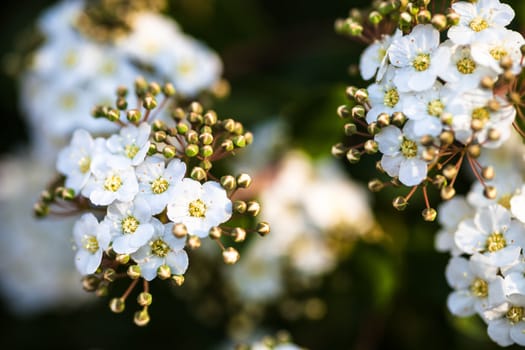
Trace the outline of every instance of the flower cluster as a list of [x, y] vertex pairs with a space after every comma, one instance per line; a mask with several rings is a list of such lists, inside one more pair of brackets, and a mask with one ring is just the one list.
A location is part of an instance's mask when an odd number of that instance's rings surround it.
[[[333, 147], [333, 154], [341, 156], [345, 155], [351, 163], [357, 162], [363, 154], [379, 154], [378, 169], [390, 177], [386, 182], [376, 179], [370, 181], [369, 188], [375, 192], [389, 185], [401, 185], [411, 188], [407, 195], [395, 198], [393, 204], [398, 210], [403, 210], [416, 190], [421, 188], [426, 202], [422, 214], [425, 220], [433, 221], [437, 211], [429, 205], [427, 193], [427, 185], [436, 185], [445, 201], [455, 195], [454, 185], [462, 164], [467, 163], [483, 187], [487, 198], [495, 198], [495, 188], [485, 183], [496, 175], [491, 164], [481, 164], [477, 157], [488, 149], [499, 148], [509, 137], [513, 128], [522, 133], [515, 118], [517, 114], [522, 120], [521, 101], [522, 82], [518, 77], [522, 68], [522, 50], [525, 40], [521, 34], [506, 28], [514, 16], [513, 8], [496, 0], [480, 0], [475, 2], [455, 1], [448, 10], [432, 14], [428, 9], [429, 1], [381, 2], [364, 20], [361, 11], [352, 11], [349, 19], [337, 21], [336, 27], [339, 31], [362, 39], [370, 44], [361, 57], [359, 67], [363, 80], [374, 79], [366, 89], [350, 87], [346, 90], [349, 103], [338, 108], [339, 117], [352, 120], [343, 127], [352, 145], [338, 144]], [[432, 8], [440, 7], [434, 3]]]
[[51, 213], [62, 215], [83, 213], [74, 225], [73, 238], [76, 249], [75, 263], [78, 270], [84, 277], [84, 287], [105, 296], [110, 283], [121, 277], [128, 277], [133, 281], [122, 297], [111, 299], [110, 308], [115, 312], [123, 312], [125, 300], [140, 279], [144, 280], [144, 289], [137, 299], [143, 309], [135, 314], [135, 322], [142, 326], [149, 321], [147, 309], [152, 300], [148, 282], [156, 278], [170, 279], [179, 285], [183, 283], [188, 264], [188, 257], [184, 248], [198, 249], [201, 240], [209, 236], [219, 244], [225, 264], [234, 264], [240, 257], [235, 247], [224, 247], [220, 237], [229, 235], [236, 243], [244, 241], [248, 232], [257, 232], [263, 236], [269, 232], [268, 223], [260, 222], [255, 229], [223, 225], [236, 214], [245, 214], [252, 217], [259, 215], [260, 205], [255, 201], [231, 200], [232, 196], [238, 188], [247, 188], [252, 181], [248, 174], [222, 176], [219, 180], [211, 172], [213, 163], [250, 144], [253, 136], [244, 130], [242, 124], [232, 119], [219, 120], [213, 109], [205, 111], [199, 103], [193, 101], [187, 110], [179, 107], [172, 110], [170, 122], [158, 120], [157, 97], [163, 95], [162, 107], [175, 97], [175, 90], [172, 84], [161, 86], [138, 78], [135, 83], [135, 98], [142, 104], [140, 109], [127, 109], [127, 88], [118, 88], [117, 108], [98, 105], [93, 112], [96, 117], [108, 119], [119, 127], [119, 131], [107, 138], [93, 138], [89, 132], [82, 129], [75, 131], [69, 145], [59, 152], [56, 169], [62, 174], [42, 195], [35, 207], [36, 214], [42, 216]]
[[32, 139], [40, 145], [42, 156], [56, 155], [56, 150], [62, 147], [75, 129], [82, 128], [97, 134], [115, 131], [115, 125], [104, 119], [83, 118], [83, 113], [95, 104], [110, 104], [114, 88], [119, 84], [131, 85], [137, 76], [144, 76], [151, 80], [172, 82], [179, 93], [189, 98], [193, 98], [203, 91], [212, 89], [220, 80], [222, 65], [218, 56], [203, 44], [183, 33], [173, 20], [156, 12], [161, 8], [162, 1], [135, 0], [127, 2], [118, 2], [105, 0], [93, 1], [76, 0], [60, 2], [41, 16], [38, 23], [38, 28], [45, 40], [30, 56], [21, 80], [22, 105], [30, 127]]

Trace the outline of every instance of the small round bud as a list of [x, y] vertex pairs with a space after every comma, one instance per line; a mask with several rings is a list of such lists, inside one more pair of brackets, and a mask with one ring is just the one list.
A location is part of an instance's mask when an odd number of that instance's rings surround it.
[[485, 197], [492, 200], [496, 198], [497, 196], [497, 189], [493, 186], [485, 186], [483, 193]]
[[109, 121], [114, 122], [120, 120], [120, 112], [118, 109], [114, 109], [112, 108], [107, 111], [106, 117]]
[[171, 115], [174, 120], [179, 122], [183, 120], [186, 116], [186, 112], [182, 108], [178, 107], [171, 111]]
[[124, 98], [117, 98], [116, 103], [115, 103], [118, 110], [122, 111], [127, 109], [128, 105], [128, 103], [126, 99]]
[[112, 312], [117, 313], [121, 313], [124, 311], [125, 307], [125, 300], [122, 298], [112, 298], [109, 303], [109, 307]]
[[171, 276], [171, 268], [167, 265], [162, 265], [158, 267], [157, 271], [157, 275], [160, 279], [164, 280], [170, 278]]
[[91, 113], [94, 118], [106, 118], [108, 111], [108, 107], [98, 105], [100, 106], [96, 106], [92, 109]]
[[437, 215], [437, 211], [433, 208], [425, 208], [422, 212], [422, 216], [424, 220], [428, 222], [432, 222], [436, 219]]
[[43, 190], [40, 195], [40, 199], [45, 203], [48, 203], [53, 201], [54, 199], [55, 198], [53, 193], [48, 190]]
[[495, 175], [495, 172], [494, 167], [490, 166], [487, 166], [483, 168], [481, 173], [483, 178], [486, 180], [490, 180], [494, 179]]
[[159, 84], [155, 82], [150, 82], [148, 86], [148, 91], [154, 96], [158, 95], [161, 91], [161, 88]]
[[148, 85], [146, 80], [143, 77], [139, 77], [135, 79], [134, 84], [135, 91], [137, 95], [143, 95], [147, 90]]
[[138, 295], [137, 299], [137, 303], [141, 306], [147, 306], [151, 305], [152, 301], [152, 296], [150, 293], [146, 292], [142, 292]]
[[214, 153], [213, 148], [211, 145], [202, 145], [204, 146], [200, 147], [200, 151], [199, 152], [202, 157], [207, 158], [211, 157], [213, 154]]
[[88, 292], [92, 292], [96, 290], [100, 282], [100, 280], [96, 277], [92, 275], [87, 275], [82, 278], [82, 287], [84, 290]]
[[382, 128], [390, 125], [390, 115], [386, 113], [380, 113], [377, 118], [377, 124]]
[[260, 213], [261, 208], [259, 203], [255, 201], [249, 201], [247, 204], [246, 213], [250, 215], [255, 217], [256, 216]]
[[451, 12], [446, 15], [447, 23], [449, 26], [453, 26], [458, 24], [460, 19], [460, 17], [457, 13], [453, 12]]
[[235, 147], [232, 140], [228, 139], [226, 139], [221, 143], [221, 147], [224, 151], [228, 152], [232, 151]]
[[399, 21], [400, 25], [404, 27], [409, 26], [412, 22], [412, 16], [407, 12], [402, 12], [399, 17]]
[[508, 70], [512, 68], [513, 64], [513, 60], [512, 59], [509, 55], [506, 55], [502, 57], [499, 63], [500, 67], [504, 69], [504, 70]]
[[481, 152], [481, 148], [480, 145], [476, 144], [472, 144], [474, 145], [470, 145], [467, 147], [467, 151], [470, 156], [474, 158], [478, 158], [479, 157]]
[[136, 123], [140, 121], [142, 117], [140, 110], [136, 109], [131, 109], [126, 112], [126, 116], [127, 120], [133, 123]]
[[185, 123], [181, 121], [176, 126], [177, 133], [181, 135], [185, 135], [189, 130], [189, 126]]
[[164, 147], [162, 152], [164, 157], [168, 159], [174, 158], [176, 155], [177, 150], [176, 149], [173, 145], [167, 145]]
[[185, 152], [186, 156], [190, 157], [194, 157], [198, 155], [199, 153], [199, 146], [195, 144], [190, 144], [186, 147]]
[[474, 131], [479, 131], [483, 129], [485, 122], [481, 120], [477, 119], [472, 119], [471, 122], [471, 129]]
[[383, 19], [383, 16], [377, 11], [373, 11], [371, 12], [370, 13], [368, 19], [370, 23], [374, 25], [378, 25]]
[[122, 85], [117, 87], [116, 93], [118, 97], [123, 98], [127, 96], [128, 92], [128, 90], [126, 86]]
[[378, 143], [374, 140], [370, 139], [366, 141], [364, 145], [364, 149], [367, 154], [374, 154], [378, 152]]
[[179, 238], [183, 238], [187, 236], [188, 232], [186, 226], [182, 223], [177, 223], [173, 225], [172, 229], [172, 233], [175, 237]]
[[494, 79], [489, 76], [486, 76], [481, 79], [480, 84], [482, 88], [491, 90], [494, 86]]
[[447, 182], [447, 180], [443, 175], [437, 174], [433, 177], [432, 184], [436, 186], [438, 188], [442, 188]]
[[198, 102], [195, 101], [190, 104], [190, 111], [198, 114], [202, 114], [203, 113], [203, 109], [202, 105]]
[[514, 91], [510, 93], [509, 92], [509, 97], [512, 103], [515, 104], [520, 104], [521, 102], [521, 95], [518, 93]]
[[115, 258], [115, 261], [120, 264], [123, 265], [127, 264], [128, 263], [130, 259], [130, 255], [128, 254], [117, 254]]
[[395, 112], [392, 114], [391, 123], [399, 127], [402, 127], [405, 123], [407, 119], [404, 113], [400, 112]]
[[159, 142], [164, 142], [166, 140], [167, 136], [166, 132], [164, 131], [156, 131], [153, 136], [154, 141]]
[[140, 277], [141, 271], [140, 266], [138, 265], [130, 265], [127, 270], [127, 275], [132, 279], [136, 279]]
[[368, 93], [369, 92], [365, 89], [362, 88], [355, 91], [354, 97], [358, 103], [362, 103], [367, 101], [369, 96]]
[[351, 149], [346, 153], [346, 157], [348, 161], [352, 164], [355, 164], [359, 162], [361, 157], [361, 152], [356, 149]]
[[218, 120], [218, 118], [216, 112], [212, 110], [209, 110], [203, 117], [203, 121], [205, 125], [212, 126], [216, 124]]
[[165, 83], [162, 88], [162, 93], [167, 97], [171, 97], [175, 95], [176, 94], [176, 90], [172, 83]]
[[237, 186], [236, 178], [231, 175], [225, 175], [220, 178], [220, 183], [223, 188], [228, 191], [234, 190]]
[[442, 199], [445, 200], [449, 200], [455, 196], [456, 192], [454, 188], [454, 187], [450, 186], [443, 186], [441, 189], [440, 194]]
[[512, 82], [515, 78], [515, 75], [511, 70], [507, 70], [503, 72], [502, 77], [504, 81], [508, 82]]
[[385, 173], [385, 170], [384, 170], [380, 160], [376, 162], [375, 165], [376, 170], [381, 173]]
[[446, 29], [447, 25], [447, 18], [442, 14], [437, 14], [433, 16], [431, 20], [431, 24], [439, 31], [442, 31]]
[[164, 122], [161, 120], [157, 119], [153, 121], [152, 126], [152, 130], [155, 131], [165, 131], [166, 133], [167, 128], [165, 122]]
[[368, 124], [367, 129], [368, 133], [373, 136], [377, 134], [381, 131], [381, 129], [376, 122], [371, 122], [373, 123]]
[[441, 114], [440, 119], [442, 123], [447, 125], [451, 125], [453, 120], [453, 115], [450, 113], [445, 112]]
[[190, 123], [195, 124], [202, 124], [203, 122], [203, 116], [200, 114], [194, 112], [190, 112], [188, 116], [188, 119]]
[[245, 240], [246, 236], [246, 232], [243, 228], [239, 227], [235, 227], [231, 232], [235, 242], [242, 242]]
[[199, 140], [202, 145], [210, 145], [212, 144], [214, 139], [212, 134], [207, 132], [199, 135]]
[[418, 14], [417, 15], [418, 22], [421, 24], [425, 24], [430, 22], [432, 17], [432, 14], [427, 10], [420, 10]]
[[405, 197], [401, 196], [395, 197], [392, 203], [393, 206], [396, 210], [401, 211], [405, 210], [408, 205], [408, 202]]
[[145, 326], [149, 323], [150, 319], [149, 315], [147, 311], [147, 308], [142, 309], [144, 310], [138, 311], [134, 314], [134, 323], [138, 326]]
[[346, 105], [342, 105], [338, 107], [337, 111], [337, 115], [341, 118], [347, 118], [351, 116], [351, 115], [350, 111]]
[[453, 143], [454, 141], [454, 133], [451, 131], [444, 131], [440, 134], [439, 138], [442, 145], [449, 145]]
[[246, 146], [246, 141], [243, 135], [237, 135], [232, 138], [233, 145], [234, 144], [236, 147], [241, 148], [242, 148]]
[[173, 275], [172, 274], [171, 279], [174, 283], [176, 285], [180, 287], [181, 286], [184, 284], [185, 279], [183, 275]]
[[206, 171], [209, 171], [212, 167], [212, 162], [208, 159], [203, 159], [203, 160], [199, 162], [199, 166]]
[[383, 182], [378, 179], [374, 179], [368, 182], [368, 189], [372, 192], [377, 192], [381, 191], [384, 187], [384, 186]]
[[199, 237], [197, 236], [192, 235], [188, 237], [187, 244], [188, 247], [193, 250], [198, 249], [201, 245], [201, 241]]
[[358, 118], [362, 118], [365, 116], [366, 112], [366, 110], [364, 106], [362, 105], [355, 105], [351, 110], [351, 116], [356, 119]]
[[491, 141], [497, 141], [500, 139], [501, 135], [500, 131], [492, 128], [488, 130], [487, 138]]
[[246, 144], [249, 145], [253, 143], [253, 139], [254, 139], [253, 133], [249, 132], [245, 132], [247, 133], [244, 133], [244, 136]]
[[232, 247], [227, 247], [222, 253], [223, 259], [225, 264], [231, 265], [236, 263], [239, 260], [240, 256], [240, 255], [236, 249]]
[[245, 201], [239, 200], [237, 200], [233, 202], [233, 211], [237, 213], [244, 214], [246, 211], [247, 205]]
[[358, 89], [354, 86], [348, 86], [345, 91], [345, 94], [348, 100], [349, 99], [350, 101], [354, 101], [355, 98], [354, 97], [357, 90]]
[[210, 228], [209, 233], [209, 237], [212, 239], [220, 239], [222, 235], [222, 230], [220, 227], [214, 226]]
[[238, 175], [236, 179], [237, 185], [238, 187], [243, 188], [247, 188], [251, 185], [252, 181], [251, 176], [245, 173], [242, 173]]
[[49, 214], [49, 206], [46, 204], [42, 202], [38, 202], [34, 204], [33, 209], [35, 216], [39, 217], [43, 217]]
[[257, 233], [261, 236], [265, 236], [270, 233], [270, 225], [266, 222], [262, 221], [264, 222], [261, 222], [257, 223], [256, 229]]
[[497, 101], [498, 100], [492, 99], [488, 101], [487, 106], [489, 109], [490, 110], [494, 112], [499, 111], [501, 108], [501, 104]]
[[235, 128], [235, 121], [232, 119], [229, 118], [222, 121], [222, 127], [228, 132], [233, 133]]
[[331, 149], [331, 154], [335, 157], [342, 157], [347, 151], [347, 147], [345, 146], [341, 143], [336, 143], [338, 144], [333, 145]]
[[207, 175], [205, 170], [200, 167], [196, 166], [191, 170], [190, 175], [190, 177], [194, 180], [198, 181], [202, 181], [206, 179]]
[[450, 180], [454, 178], [457, 175], [458, 171], [458, 170], [455, 165], [451, 164], [448, 164], [443, 168], [442, 173], [446, 178]]
[[103, 283], [101, 283], [95, 291], [95, 295], [98, 297], [104, 297], [108, 295], [108, 288], [107, 284]]
[[357, 131], [357, 127], [355, 124], [351, 123], [348, 123], [344, 125], [344, 129], [345, 135], [349, 136], [354, 135]]

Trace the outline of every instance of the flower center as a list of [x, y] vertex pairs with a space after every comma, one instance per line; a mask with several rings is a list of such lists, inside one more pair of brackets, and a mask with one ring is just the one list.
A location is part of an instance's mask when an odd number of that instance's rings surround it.
[[60, 97], [60, 106], [65, 110], [66, 110], [70, 111], [74, 109], [77, 103], [77, 100], [75, 95], [74, 94], [66, 93]]
[[506, 247], [506, 241], [503, 234], [502, 234], [498, 232], [493, 232], [495, 233], [490, 234], [486, 241], [487, 251], [491, 252], [495, 252], [500, 250]]
[[125, 146], [125, 153], [127, 157], [131, 159], [134, 158], [139, 151], [140, 149], [137, 145], [133, 144], [131, 144]]
[[191, 72], [195, 70], [195, 63], [189, 60], [184, 60], [184, 61], [180, 63], [177, 67], [177, 72], [183, 76], [189, 75]]
[[84, 157], [82, 157], [78, 162], [79, 170], [84, 174], [89, 171], [91, 163], [91, 158], [86, 156]]
[[467, 57], [463, 57], [456, 62], [456, 66], [458, 71], [463, 74], [471, 74], [475, 71], [476, 67], [476, 64], [471, 58]]
[[164, 178], [160, 177], [158, 179], [154, 180], [151, 184], [151, 189], [154, 194], [159, 194], [163, 193], [168, 189], [169, 185], [168, 181]]
[[510, 323], [515, 324], [519, 322], [523, 319], [524, 313], [524, 309], [523, 307], [513, 306], [507, 311], [506, 316]]
[[478, 278], [476, 278], [470, 286], [470, 290], [472, 294], [476, 296], [476, 297], [483, 298], [487, 297], [488, 293], [488, 284], [485, 280]]
[[205, 217], [206, 209], [206, 204], [200, 199], [199, 199], [192, 201], [189, 205], [189, 212], [190, 216], [194, 217], [198, 217], [200, 218]]
[[443, 102], [438, 99], [437, 99], [429, 102], [427, 106], [427, 113], [432, 116], [440, 116], [443, 112], [445, 106], [444, 106]]
[[115, 192], [121, 187], [122, 183], [122, 179], [117, 175], [111, 175], [105, 179], [104, 185], [104, 189], [107, 191]]
[[494, 48], [489, 51], [491, 56], [496, 60], [498, 61], [502, 58], [506, 56], [507, 56], [508, 52], [502, 47], [497, 47], [495, 48]]
[[488, 23], [481, 17], [475, 17], [469, 24], [469, 26], [473, 31], [478, 32], [479, 32], [488, 28]]
[[430, 56], [429, 54], [419, 53], [414, 59], [412, 63], [413, 66], [415, 70], [420, 71], [424, 71], [428, 69], [430, 65]]
[[509, 209], [510, 211], [511, 206], [510, 202], [512, 197], [512, 194], [505, 194], [500, 197], [500, 199], [496, 202], [507, 209]]
[[399, 101], [399, 95], [396, 89], [394, 88], [391, 89], [385, 92], [384, 97], [384, 105], [388, 107], [393, 108]]
[[127, 234], [131, 234], [135, 232], [140, 224], [140, 223], [136, 218], [132, 216], [129, 216], [122, 220], [121, 225], [122, 231]]
[[405, 158], [412, 158], [416, 156], [418, 148], [416, 143], [413, 141], [405, 138], [402, 142], [400, 148], [401, 152]]
[[114, 74], [116, 71], [117, 66], [116, 62], [108, 60], [102, 64], [100, 68], [100, 72], [104, 75], [109, 75], [107, 76]]
[[68, 51], [64, 57], [64, 58], [63, 62], [66, 67], [71, 68], [75, 66], [78, 62], [78, 56], [76, 52], [72, 50]]
[[479, 121], [486, 122], [490, 117], [490, 113], [486, 107], [478, 107], [480, 108], [476, 108], [473, 110], [471, 115], [472, 119], [477, 120], [481, 120]]
[[155, 255], [162, 258], [167, 256], [170, 250], [169, 246], [162, 240], [158, 239], [151, 243], [151, 252]]
[[83, 248], [92, 254], [96, 253], [99, 249], [99, 245], [98, 241], [95, 236], [91, 235], [85, 235], [82, 239], [81, 243]]

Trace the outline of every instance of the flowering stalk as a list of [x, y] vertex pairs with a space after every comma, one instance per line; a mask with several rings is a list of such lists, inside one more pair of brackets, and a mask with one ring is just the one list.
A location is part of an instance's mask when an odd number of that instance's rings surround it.
[[[83, 214], [75, 224], [73, 233], [76, 250], [76, 267], [83, 276], [83, 288], [100, 296], [106, 295], [112, 282], [125, 277], [132, 281], [122, 296], [110, 300], [110, 309], [115, 312], [123, 312], [127, 298], [142, 280], [143, 290], [138, 296], [138, 303], [143, 308], [135, 313], [135, 323], [141, 327], [149, 322], [148, 308], [152, 300], [148, 282], [157, 277], [181, 285], [189, 263], [185, 248], [198, 249], [202, 239], [209, 237], [218, 242], [225, 264], [235, 264], [240, 257], [235, 247], [227, 246], [225, 235], [236, 243], [244, 241], [248, 234], [256, 232], [264, 236], [270, 231], [267, 222], [260, 222], [252, 229], [228, 224], [232, 218], [241, 215], [256, 217], [260, 211], [259, 202], [232, 200], [236, 190], [249, 187], [252, 179], [246, 174], [217, 176], [211, 172], [215, 162], [230, 155], [250, 144], [253, 138], [251, 133], [245, 131], [241, 123], [232, 119], [220, 120], [214, 110], [205, 110], [199, 102], [192, 102], [186, 109], [179, 105], [176, 91], [171, 84], [160, 85], [140, 78], [135, 81], [135, 97], [139, 107], [128, 109], [128, 90], [123, 87], [117, 89], [116, 107], [96, 106], [92, 114], [98, 118], [105, 118], [118, 126], [120, 130], [107, 138], [94, 138], [86, 130], [76, 130], [70, 144], [58, 153], [57, 168], [61, 175], [43, 192], [39, 202], [34, 206], [37, 216]], [[162, 120], [162, 107], [170, 105], [170, 115]], [[159, 96], [165, 100], [157, 108]]]

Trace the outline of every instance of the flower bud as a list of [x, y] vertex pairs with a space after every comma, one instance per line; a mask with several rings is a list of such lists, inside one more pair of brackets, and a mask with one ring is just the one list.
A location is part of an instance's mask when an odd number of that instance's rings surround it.
[[134, 323], [138, 326], [145, 326], [149, 323], [150, 319], [149, 315], [147, 311], [147, 310], [146, 306], [143, 310], [139, 311], [137, 311], [134, 315]]
[[346, 153], [346, 157], [348, 161], [352, 164], [355, 164], [359, 162], [361, 157], [361, 152], [356, 149], [351, 149]]
[[125, 300], [122, 298], [112, 298], [109, 303], [109, 307], [112, 312], [116, 313], [120, 313], [124, 311], [125, 307]]
[[337, 112], [338, 116], [343, 119], [346, 118], [350, 117], [351, 115], [350, 111], [346, 105], [342, 105], [338, 107]]
[[127, 270], [127, 274], [131, 279], [135, 279], [139, 278], [141, 273], [141, 269], [139, 265], [130, 265]]
[[455, 196], [456, 192], [454, 188], [450, 185], [448, 186], [443, 186], [441, 189], [440, 194], [442, 199], [445, 200], [449, 200]]
[[92, 292], [96, 290], [100, 282], [99, 278], [93, 275], [87, 275], [82, 278], [82, 286], [84, 290], [88, 292]]
[[190, 111], [198, 114], [202, 114], [203, 113], [203, 109], [202, 105], [198, 102], [195, 101], [190, 104]]
[[236, 249], [232, 247], [227, 247], [222, 253], [223, 259], [225, 264], [231, 265], [236, 263], [239, 260], [240, 256], [240, 255]]
[[242, 173], [237, 176], [236, 180], [238, 187], [243, 188], [247, 188], [251, 185], [252, 181], [251, 176], [245, 173]]
[[137, 303], [141, 306], [147, 306], [151, 305], [152, 301], [152, 296], [150, 293], [146, 292], [142, 292], [138, 295], [137, 299]]
[[203, 121], [205, 125], [212, 126], [216, 124], [218, 120], [218, 118], [216, 112], [212, 110], [209, 110], [203, 117]]
[[255, 217], [256, 216], [260, 213], [260, 208], [261, 210], [260, 204], [256, 201], [249, 201], [247, 204], [246, 213], [250, 215]]
[[128, 254], [117, 254], [115, 258], [115, 261], [120, 264], [123, 265], [127, 264], [128, 263], [130, 259], [130, 255]]
[[186, 156], [190, 157], [194, 157], [198, 155], [199, 153], [199, 146], [195, 144], [190, 144], [185, 148], [185, 152]]
[[243, 228], [239, 227], [235, 227], [231, 232], [235, 242], [242, 242], [245, 240], [246, 236], [246, 232]]
[[184, 276], [182, 275], [172, 275], [171, 278], [174, 283], [178, 286], [182, 286], [185, 280]]
[[374, 154], [378, 152], [378, 143], [374, 140], [370, 139], [366, 141], [364, 145], [364, 149], [367, 154]]
[[162, 93], [167, 97], [171, 97], [175, 95], [176, 94], [176, 90], [172, 83], [165, 83], [162, 88]]
[[205, 170], [200, 167], [196, 166], [191, 170], [190, 176], [193, 180], [200, 181], [202, 181], [206, 179], [207, 175]]
[[245, 202], [241, 200], [237, 200], [233, 202], [233, 211], [238, 213], [243, 214], [246, 212], [247, 205], [246, 202]]
[[351, 123], [348, 123], [344, 125], [344, 129], [345, 135], [349, 136], [354, 135], [357, 131], [357, 127], [355, 124]]
[[264, 236], [270, 233], [270, 225], [266, 222], [262, 221], [264, 222], [261, 222], [257, 223], [256, 229], [257, 233], [261, 236]]
[[486, 198], [489, 199], [493, 200], [494, 199], [497, 197], [497, 189], [493, 186], [485, 186], [483, 193]]
[[188, 232], [186, 226], [182, 223], [177, 223], [173, 225], [172, 230], [172, 234], [177, 238], [183, 238], [187, 236]]
[[167, 265], [162, 265], [158, 267], [157, 271], [157, 275], [160, 279], [164, 280], [170, 278], [171, 276], [171, 268]]
[[223, 188], [228, 191], [232, 191], [232, 190], [236, 189], [237, 185], [236, 179], [231, 175], [225, 175], [220, 178], [220, 183]]
[[481, 173], [483, 178], [486, 180], [490, 180], [494, 179], [495, 175], [495, 171], [493, 166], [487, 166], [483, 168]]
[[222, 235], [222, 230], [220, 227], [214, 226], [215, 227], [211, 227], [209, 231], [209, 237], [212, 239], [220, 239]]
[[374, 179], [368, 182], [368, 189], [372, 192], [377, 192], [381, 191], [384, 187], [384, 186], [383, 182], [378, 179]]
[[437, 211], [433, 208], [425, 208], [422, 212], [423, 219], [428, 222], [431, 222], [435, 220], [437, 216]]
[[105, 280], [109, 282], [113, 282], [115, 280], [116, 276], [116, 271], [112, 268], [108, 268], [104, 270], [103, 275], [104, 280]]
[[408, 202], [405, 197], [399, 196], [395, 198], [394, 199], [392, 203], [393, 206], [396, 210], [401, 211], [405, 210], [408, 205]]
[[126, 112], [126, 116], [127, 120], [133, 123], [136, 123], [140, 121], [142, 117], [140, 110], [136, 109], [131, 109]]
[[162, 152], [164, 157], [168, 159], [174, 158], [176, 154], [176, 148], [172, 145], [166, 145], [163, 149], [163, 151]]
[[199, 237], [198, 236], [190, 235], [188, 238], [187, 242], [187, 246], [191, 249], [193, 250], [198, 249], [201, 245], [201, 241]]
[[342, 143], [338, 143], [334, 145], [333, 145], [331, 149], [331, 154], [335, 157], [342, 157], [347, 151], [347, 147], [345, 147]]
[[457, 175], [458, 171], [458, 170], [455, 165], [451, 164], [447, 164], [443, 169], [442, 172], [445, 177], [450, 180], [454, 178]]

